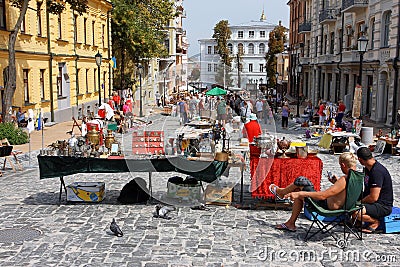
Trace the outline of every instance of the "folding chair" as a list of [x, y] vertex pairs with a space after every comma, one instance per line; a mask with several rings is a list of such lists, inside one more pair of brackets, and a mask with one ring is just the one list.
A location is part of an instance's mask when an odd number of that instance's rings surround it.
[[[362, 193], [363, 187], [364, 173], [350, 170], [347, 178], [346, 189], [346, 196], [345, 203], [342, 209], [336, 210], [328, 210], [321, 207], [314, 201], [310, 197], [305, 200], [307, 210], [312, 214], [313, 221], [305, 236], [305, 241], [307, 241], [318, 233], [328, 233], [334, 238], [338, 247], [343, 248], [347, 247], [347, 241], [350, 235], [354, 234], [357, 239], [362, 240], [362, 232], [358, 233], [354, 227], [358, 217], [361, 213], [362, 205], [357, 201]], [[343, 232], [343, 240], [332, 229], [339, 225], [344, 227]], [[319, 215], [330, 218], [328, 222], [324, 222], [318, 218]], [[311, 234], [311, 230], [315, 224], [319, 228], [317, 231]], [[352, 219], [352, 215], [356, 212], [356, 217]]]

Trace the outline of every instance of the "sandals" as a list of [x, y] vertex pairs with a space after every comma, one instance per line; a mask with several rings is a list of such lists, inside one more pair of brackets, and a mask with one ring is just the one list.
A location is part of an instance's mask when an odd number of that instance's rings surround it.
[[279, 196], [276, 191], [276, 190], [278, 187], [278, 186], [274, 184], [270, 184], [269, 189], [270, 192], [274, 195], [276, 199], [280, 200], [284, 200], [284, 198], [279, 197]]
[[379, 234], [384, 232], [381, 230], [377, 230], [377, 228], [374, 229], [374, 228], [367, 226], [369, 227], [362, 228], [362, 233], [367, 234]]
[[278, 225], [277, 226], [276, 224], [275, 229], [286, 231], [292, 232], [296, 232], [296, 229], [292, 229], [288, 228], [286, 224], [284, 223]]

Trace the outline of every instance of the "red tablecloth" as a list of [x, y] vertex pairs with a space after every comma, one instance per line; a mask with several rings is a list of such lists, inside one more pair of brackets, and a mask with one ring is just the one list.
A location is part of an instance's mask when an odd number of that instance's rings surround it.
[[304, 159], [292, 158], [260, 158], [257, 163], [257, 166], [254, 177], [252, 179], [252, 198], [258, 197], [265, 198], [273, 197], [269, 190], [269, 186], [272, 182], [280, 187], [285, 187], [290, 184], [299, 176], [305, 176], [313, 183], [316, 190], [320, 190], [320, 184], [323, 166], [322, 160], [317, 157], [309, 157]]

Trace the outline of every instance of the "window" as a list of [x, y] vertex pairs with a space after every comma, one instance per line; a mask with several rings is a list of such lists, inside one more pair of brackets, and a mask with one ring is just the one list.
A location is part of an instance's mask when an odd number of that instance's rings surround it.
[[89, 71], [90, 70], [86, 69], [85, 78], [86, 92], [88, 95], [89, 91], [89, 86], [88, 81]]
[[60, 39], [61, 41], [62, 37], [62, 18], [60, 13], [58, 16], [58, 39]]
[[259, 64], [259, 72], [264, 72], [264, 65], [263, 64]]
[[323, 44], [323, 54], [327, 54], [327, 51], [328, 39], [327, 35], [324, 35], [324, 38], [322, 46]]
[[24, 90], [24, 99], [25, 103], [29, 103], [30, 102], [29, 99], [30, 99], [29, 92], [29, 85], [28, 81], [29, 75], [29, 70], [27, 69], [23, 69], [23, 74]]
[[265, 44], [261, 43], [259, 46], [259, 54], [264, 54], [265, 52]]
[[77, 23], [78, 15], [75, 15], [74, 13], [73, 18], [73, 23], [74, 39], [74, 43], [78, 42], [77, 41]]
[[209, 68], [207, 69], [209, 73], [210, 72], [212, 71], [212, 65], [209, 63], [207, 67]]
[[334, 50], [335, 36], [334, 32], [331, 32], [330, 37], [330, 43], [329, 50], [329, 54], [334, 54]]
[[349, 51], [350, 50], [352, 45], [353, 35], [354, 34], [353, 30], [351, 26], [347, 26], [346, 29], [346, 36], [347, 34], [346, 41], [346, 47]]
[[371, 38], [370, 44], [370, 48], [373, 49], [374, 49], [374, 43], [375, 39], [374, 41], [375, 37], [374, 39], [375, 27], [375, 18], [372, 18], [371, 21], [370, 26], [371, 24], [370, 40]]
[[310, 40], [307, 40], [306, 55], [308, 57], [310, 57], [310, 51], [311, 49], [310, 44]]
[[238, 53], [240, 54], [244, 54], [243, 44], [241, 43], [239, 43], [238, 46]]
[[218, 47], [216, 46], [213, 47], [214, 54], [218, 54]]
[[95, 21], [92, 21], [92, 43], [94, 47], [95, 45]]
[[0, 28], [2, 29], [6, 29], [6, 21], [5, 4], [5, 0], [0, 0]]
[[314, 56], [316, 57], [318, 54], [318, 36], [316, 36], [315, 39], [315, 47]]
[[248, 67], [249, 72], [253, 72], [253, 65], [251, 62]]
[[41, 96], [41, 100], [45, 100], [45, 90], [44, 81], [45, 73], [45, 69], [40, 69], [40, 88]]
[[102, 28], [102, 45], [104, 49], [105, 46], [105, 26], [103, 23]]
[[385, 13], [383, 17], [383, 31], [382, 46], [384, 47], [388, 47], [389, 45], [389, 41], [390, 25], [391, 15], [391, 11], [389, 11]]
[[98, 87], [97, 88], [96, 80], [97, 82], [96, 76], [97, 78], [97, 70], [98, 69], [94, 68], [94, 78], [93, 76], [94, 80], [93, 79], [94, 83], [94, 88], [93, 92], [96, 92]]
[[77, 93], [79, 95], [81, 94], [80, 90], [79, 81], [79, 77], [81, 74], [81, 69], [77, 69], [76, 76]]
[[266, 36], [265, 31], [260, 31], [260, 38], [265, 38]]
[[207, 54], [211, 54], [212, 52], [212, 46], [208, 46], [207, 49]]
[[25, 33], [26, 29], [25, 28], [25, 17], [24, 17], [21, 23], [20, 30], [21, 33]]
[[343, 50], [343, 44], [342, 31], [340, 28], [338, 31], [338, 39], [339, 49], [338, 53], [341, 53]]
[[218, 64], [214, 64], [214, 72], [217, 72], [218, 70]]
[[248, 46], [248, 54], [252, 54], [250, 55], [254, 54], [254, 46], [251, 42]]
[[41, 18], [41, 8], [42, 2], [37, 2], [37, 34], [38, 36], [42, 36], [42, 27], [41, 23], [42, 25]]
[[254, 38], [254, 31], [249, 31], [249, 38]]
[[106, 80], [106, 73], [108, 72], [104, 71], [103, 74], [103, 81], [102, 86], [104, 93], [104, 98], [106, 98], [105, 92]]
[[238, 39], [243, 39], [243, 35], [244, 37], [243, 32], [243, 31], [238, 31]]
[[62, 79], [62, 68], [60, 65], [58, 74], [57, 79], [57, 93], [59, 97], [63, 96], [63, 92]]
[[87, 18], [84, 18], [84, 23], [83, 27], [84, 29], [83, 28], [84, 32], [84, 44], [87, 44]]
[[234, 53], [233, 52], [233, 46], [230, 42], [227, 46], [230, 54]]

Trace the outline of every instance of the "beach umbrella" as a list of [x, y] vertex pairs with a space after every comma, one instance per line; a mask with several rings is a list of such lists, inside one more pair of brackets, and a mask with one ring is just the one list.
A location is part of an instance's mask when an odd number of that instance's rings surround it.
[[227, 91], [218, 87], [214, 87], [214, 88], [206, 92], [206, 95], [209, 96], [215, 96], [226, 95], [227, 93]]

